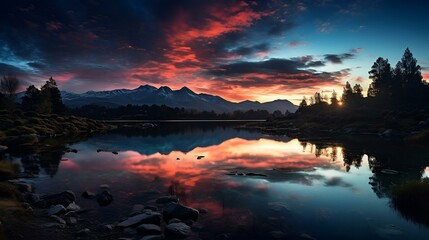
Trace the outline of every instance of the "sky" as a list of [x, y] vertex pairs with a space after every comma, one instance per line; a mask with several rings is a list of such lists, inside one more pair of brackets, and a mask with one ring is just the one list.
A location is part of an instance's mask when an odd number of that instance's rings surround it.
[[2, 0], [0, 4], [0, 75], [13, 74], [18, 76], [22, 83], [22, 91], [30, 84], [40, 87], [51, 75], [57, 82], [60, 89], [79, 93], [92, 90], [133, 89], [141, 85], [166, 86], [176, 89], [186, 86], [198, 93], [215, 94], [232, 101], [254, 100], [264, 102], [279, 99], [288, 99], [297, 104], [304, 96], [310, 96], [317, 91], [329, 95], [333, 90], [341, 94], [345, 82], [358, 83], [366, 90], [369, 84], [368, 71], [378, 57], [388, 58], [393, 67], [408, 46], [421, 67], [425, 79], [429, 79], [429, 30], [427, 12], [429, 2], [413, 0], [404, 1], [374, 0], [351, 1], [335, 0], [114, 0], [109, 1], [95, 0]]

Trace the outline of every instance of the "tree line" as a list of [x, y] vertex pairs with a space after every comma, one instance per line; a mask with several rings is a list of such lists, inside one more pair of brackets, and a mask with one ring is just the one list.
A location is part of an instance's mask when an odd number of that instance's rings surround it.
[[145, 119], [146, 120], [157, 120], [180, 119], [204, 119], [223, 120], [246, 119], [265, 119], [275, 117], [280, 117], [284, 116], [280, 111], [276, 111], [272, 114], [265, 110], [260, 110], [236, 111], [229, 113], [217, 113], [213, 111], [201, 111], [175, 107], [175, 108], [164, 105], [133, 105], [129, 104], [125, 106], [119, 106], [115, 108], [111, 108], [97, 105], [86, 105], [79, 107], [69, 109], [70, 114], [83, 117], [102, 120], [112, 119], [139, 120]]
[[[380, 57], [375, 61], [368, 73], [371, 80], [367, 92], [367, 98], [363, 97], [363, 89], [360, 84], [356, 84], [352, 87], [350, 83], [346, 82], [343, 91], [342, 97], [338, 99], [337, 94], [334, 90], [330, 99], [331, 107], [337, 107], [344, 104], [344, 108], [350, 109], [364, 103], [368, 103], [374, 106], [378, 106], [382, 105], [386, 107], [393, 108], [416, 106], [427, 106], [429, 99], [429, 86], [427, 82], [423, 80], [421, 69], [410, 50], [407, 47], [400, 61], [399, 60], [393, 69], [388, 60]], [[304, 97], [299, 106], [298, 112], [303, 110], [311, 105], [323, 104], [327, 104], [329, 100], [327, 96], [316, 91], [315, 95], [308, 99]]]
[[66, 108], [62, 100], [60, 91], [55, 81], [51, 76], [40, 89], [31, 84], [26, 90], [24, 95], [22, 98], [21, 106], [16, 103], [16, 93], [19, 88], [20, 83], [17, 77], [13, 75], [5, 75], [0, 81], [0, 109], [13, 109], [19, 107], [26, 111], [33, 111], [38, 113], [47, 114], [66, 114]]

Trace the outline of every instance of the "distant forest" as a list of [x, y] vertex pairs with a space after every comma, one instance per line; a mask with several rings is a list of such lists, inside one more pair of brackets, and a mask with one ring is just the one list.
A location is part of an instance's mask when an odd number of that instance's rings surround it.
[[94, 119], [115, 119], [138, 120], [157, 120], [180, 119], [196, 119], [231, 120], [236, 120], [240, 119], [244, 120], [259, 119], [265, 119], [275, 117], [277, 118], [285, 116], [280, 111], [276, 111], [271, 114], [265, 110], [249, 110], [244, 112], [240, 111], [236, 111], [229, 113], [217, 113], [213, 111], [200, 111], [182, 108], [174, 108], [163, 105], [160, 106], [156, 105], [128, 105], [115, 108], [111, 108], [95, 105], [86, 105], [78, 108], [69, 109], [69, 113], [73, 115], [91, 118]]

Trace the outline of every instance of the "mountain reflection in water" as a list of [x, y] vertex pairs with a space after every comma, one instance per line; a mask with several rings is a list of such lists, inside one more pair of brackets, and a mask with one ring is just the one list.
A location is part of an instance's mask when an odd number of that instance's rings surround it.
[[[392, 186], [411, 180], [421, 179], [429, 162], [425, 147], [405, 145], [401, 142], [389, 141], [384, 142], [379, 139], [345, 139], [333, 141], [301, 141], [284, 137], [275, 137], [216, 124], [196, 125], [165, 123], [151, 129], [139, 132], [114, 132], [96, 136], [72, 145], [79, 153], [43, 152], [32, 154], [14, 153], [20, 160], [24, 171], [39, 175], [35, 180], [36, 192], [51, 193], [69, 189], [79, 193], [85, 190], [97, 189], [100, 184], [109, 184], [114, 198], [112, 205], [102, 208], [79, 197], [77, 202], [85, 207], [94, 208], [91, 217], [103, 219], [107, 222], [113, 222], [128, 214], [133, 204], [148, 204], [161, 195], [176, 194], [184, 204], [197, 208], [207, 209], [208, 213], [200, 217], [201, 230], [194, 233], [204, 239], [210, 239], [220, 234], [230, 233], [233, 238], [261, 239], [270, 238], [271, 231], [283, 231], [291, 239], [297, 238], [304, 233], [319, 239], [347, 238], [352, 239], [401, 239], [408, 238], [423, 239], [429, 235], [428, 229], [403, 218], [389, 206]], [[257, 173], [261, 176], [249, 176], [233, 175], [237, 173]], [[385, 169], [396, 170], [398, 174], [387, 174]], [[109, 151], [119, 151], [116, 156]], [[100, 153], [97, 149], [109, 150]], [[394, 232], [389, 226], [395, 226]]]

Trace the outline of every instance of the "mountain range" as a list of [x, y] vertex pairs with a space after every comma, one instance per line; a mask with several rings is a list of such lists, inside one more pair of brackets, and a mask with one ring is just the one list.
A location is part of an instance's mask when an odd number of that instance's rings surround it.
[[[79, 107], [85, 105], [93, 104], [110, 107], [115, 107], [128, 104], [139, 105], [165, 105], [171, 107], [175, 107], [200, 110], [213, 111], [220, 113], [225, 112], [232, 112], [238, 110], [243, 111], [252, 110], [266, 110], [271, 113], [279, 109], [283, 113], [286, 111], [295, 112], [298, 107], [287, 100], [277, 100], [269, 102], [261, 103], [257, 101], [252, 101], [246, 100], [239, 103], [228, 101], [218, 96], [203, 93], [197, 94], [185, 86], [179, 90], [173, 90], [167, 86], [163, 86], [159, 88], [149, 85], [143, 85], [135, 89], [118, 89], [107, 91], [90, 91], [79, 94], [61, 90], [61, 94], [64, 104], [69, 107]], [[22, 97], [24, 93], [19, 93], [18, 100]]]

